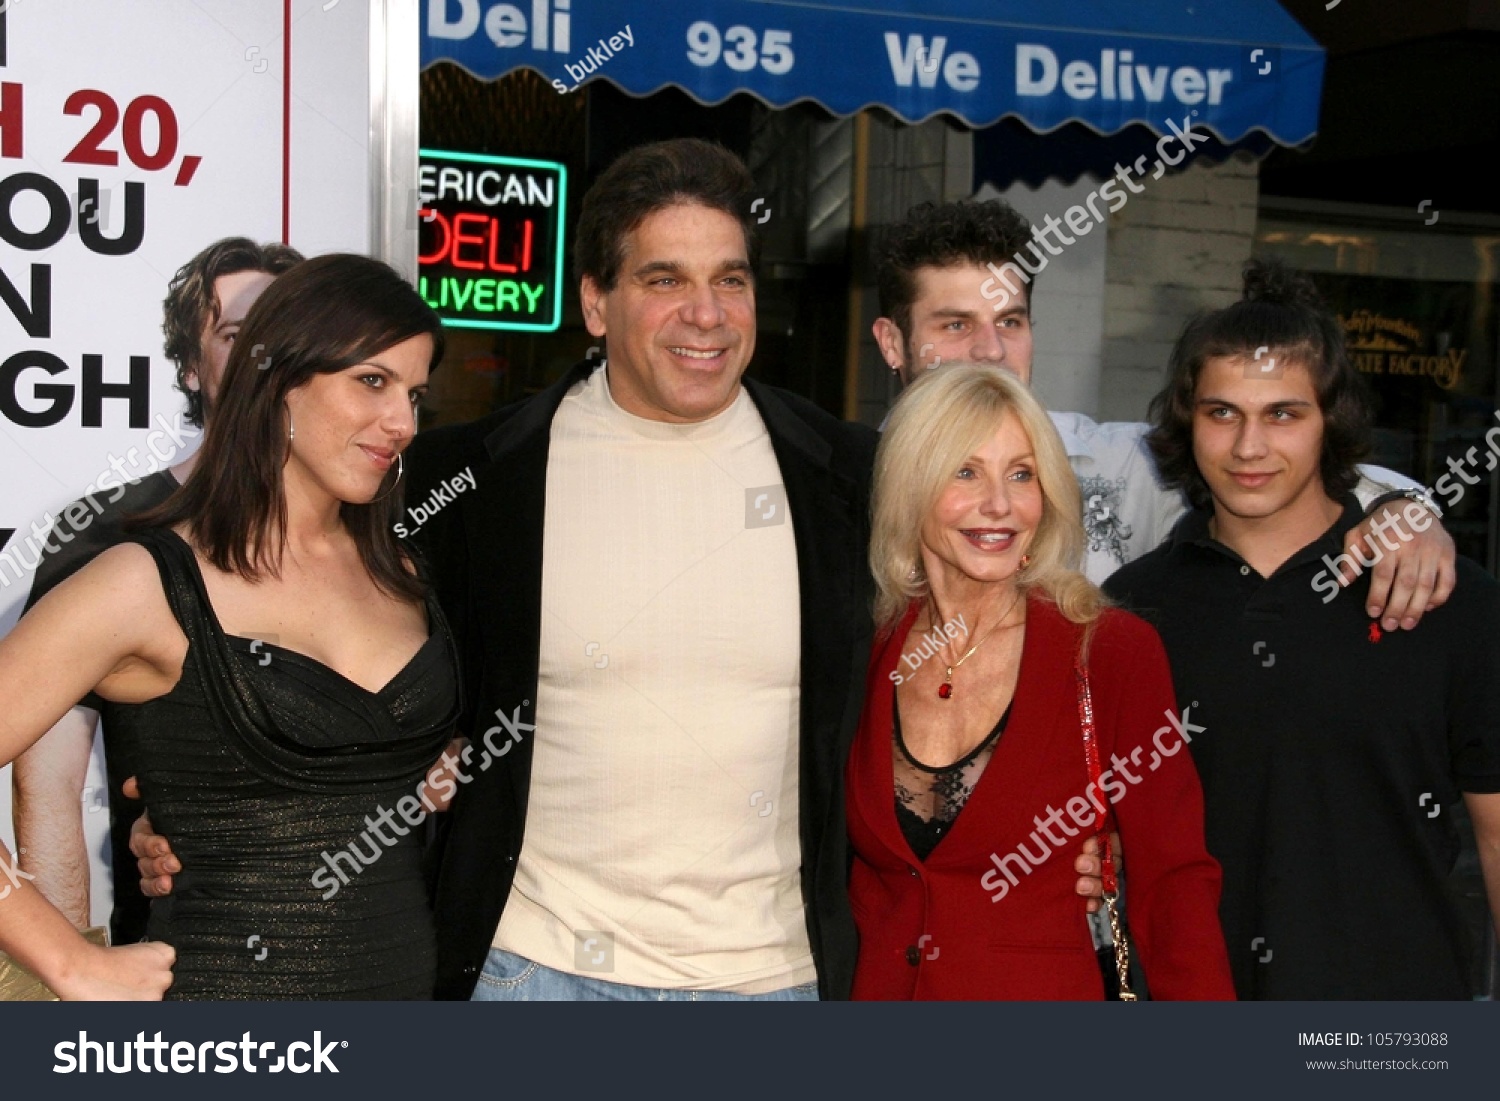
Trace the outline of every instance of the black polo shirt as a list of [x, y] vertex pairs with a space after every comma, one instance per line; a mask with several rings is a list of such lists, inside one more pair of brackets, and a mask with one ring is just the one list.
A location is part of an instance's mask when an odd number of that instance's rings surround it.
[[1458, 586], [1450, 602], [1426, 615], [1416, 630], [1386, 633], [1365, 614], [1368, 575], [1336, 594], [1327, 587], [1328, 562], [1341, 553], [1343, 533], [1361, 520], [1361, 508], [1348, 496], [1338, 523], [1265, 579], [1208, 532], [1208, 512], [1188, 513], [1161, 547], [1112, 575], [1105, 591], [1153, 623], [1166, 643], [1179, 703], [1198, 727], [1190, 746], [1205, 789], [1207, 847], [1224, 868], [1221, 916], [1239, 995], [1265, 999], [1468, 999], [1471, 938], [1444, 888], [1462, 843], [1451, 812], [1462, 792], [1500, 792], [1500, 585], [1467, 559], [1458, 560]]

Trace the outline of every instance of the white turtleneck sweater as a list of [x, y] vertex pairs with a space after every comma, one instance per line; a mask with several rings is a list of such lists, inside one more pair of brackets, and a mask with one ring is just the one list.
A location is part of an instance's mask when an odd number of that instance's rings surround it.
[[539, 690], [529, 811], [517, 877], [493, 944], [551, 968], [637, 986], [761, 993], [812, 981], [815, 977], [803, 911], [798, 822], [800, 659], [800, 603], [793, 531], [770, 438], [747, 392], [707, 422], [679, 425], [641, 419], [615, 405], [603, 367], [566, 395], [552, 424], [547, 481]]

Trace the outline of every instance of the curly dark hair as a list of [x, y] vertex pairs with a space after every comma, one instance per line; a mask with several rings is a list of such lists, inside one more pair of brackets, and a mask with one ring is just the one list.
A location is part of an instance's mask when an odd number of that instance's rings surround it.
[[1148, 442], [1164, 486], [1183, 489], [1195, 508], [1210, 509], [1213, 498], [1193, 456], [1193, 426], [1196, 383], [1208, 358], [1231, 356], [1250, 358], [1263, 346], [1275, 360], [1304, 367], [1311, 377], [1324, 420], [1320, 467], [1325, 492], [1333, 498], [1351, 491], [1358, 481], [1357, 463], [1371, 451], [1372, 419], [1367, 389], [1348, 355], [1342, 327], [1322, 301], [1310, 278], [1273, 261], [1252, 260], [1245, 266], [1243, 298], [1229, 307], [1201, 315], [1188, 323], [1171, 353], [1167, 384], [1151, 401]]
[[[876, 264], [876, 278], [881, 316], [892, 318], [904, 336], [910, 336], [911, 310], [917, 294], [915, 274], [921, 267], [944, 267], [965, 263], [983, 266], [992, 262], [999, 267], [1012, 260], [1018, 251], [1031, 241], [1031, 225], [1022, 215], [1002, 199], [979, 202], [922, 203], [909, 210], [904, 220], [888, 228], [882, 237]], [[1026, 298], [1028, 315], [1031, 297], [1029, 291]]]
[[186, 421], [196, 427], [203, 427], [204, 401], [202, 391], [187, 388], [187, 374], [196, 372], [202, 353], [201, 337], [206, 324], [218, 322], [221, 305], [214, 294], [217, 278], [249, 270], [278, 276], [303, 260], [302, 255], [287, 245], [276, 243], [259, 244], [245, 237], [230, 237], [211, 244], [181, 267], [172, 278], [164, 304], [163, 328], [166, 354], [176, 367], [175, 385], [184, 394], [187, 404]]
[[619, 156], [599, 177], [583, 198], [574, 239], [573, 254], [576, 277], [590, 277], [603, 292], [613, 290], [623, 258], [625, 238], [647, 217], [668, 206], [692, 203], [733, 216], [742, 228], [752, 272], [758, 263], [759, 244], [751, 209], [755, 180], [741, 159], [721, 145], [697, 139], [673, 139], [639, 146]]

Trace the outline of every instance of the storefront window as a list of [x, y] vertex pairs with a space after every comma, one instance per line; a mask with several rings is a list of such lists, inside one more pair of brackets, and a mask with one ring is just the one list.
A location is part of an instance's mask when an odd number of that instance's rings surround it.
[[[582, 324], [571, 252], [580, 201], [599, 172], [625, 150], [650, 141], [694, 136], [722, 144], [744, 158], [757, 182], [761, 261], [757, 286], [758, 334], [751, 376], [798, 392], [838, 416], [844, 406], [848, 290], [853, 271], [848, 220], [851, 161], [837, 141], [843, 134], [828, 112], [810, 103], [774, 110], [748, 95], [736, 95], [708, 107], [671, 87], [643, 99], [630, 96], [606, 82], [591, 82], [560, 95], [547, 80], [525, 69], [485, 82], [450, 63], [439, 63], [422, 73], [420, 132], [421, 149], [448, 154], [423, 159], [432, 171], [451, 161], [455, 175], [467, 164], [506, 173], [499, 184], [488, 176], [491, 191], [520, 171], [520, 188], [545, 190], [555, 180], [562, 203], [562, 276], [555, 290], [561, 313], [554, 329], [448, 327], [448, 351], [424, 407], [423, 428], [475, 419], [547, 386], [579, 361], [604, 351]], [[433, 258], [424, 292], [446, 314], [474, 315], [473, 292], [479, 292], [479, 309], [500, 305], [506, 277], [499, 273], [454, 270], [453, 261], [488, 264], [492, 243], [501, 268], [541, 263], [541, 253], [525, 254], [524, 220], [530, 218], [541, 235], [553, 206], [501, 204], [511, 220], [495, 229], [479, 204], [435, 202], [420, 233], [422, 254]], [[537, 277], [515, 291], [519, 305], [542, 284]], [[454, 257], [460, 215], [464, 242]]]
[[1257, 230], [1256, 255], [1279, 258], [1311, 275], [1344, 325], [1351, 355], [1375, 398], [1378, 463], [1409, 475], [1432, 489], [1460, 551], [1495, 572], [1497, 567], [1497, 464], [1500, 460], [1500, 396], [1496, 366], [1500, 345], [1500, 225], [1462, 221], [1430, 208], [1406, 213], [1300, 202], [1280, 207], [1264, 202]]

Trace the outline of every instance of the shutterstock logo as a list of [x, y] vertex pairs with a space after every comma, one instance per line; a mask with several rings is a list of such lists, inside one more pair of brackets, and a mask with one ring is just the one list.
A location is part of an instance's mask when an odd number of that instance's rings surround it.
[[277, 1042], [255, 1042], [249, 1030], [237, 1041], [174, 1042], [163, 1040], [161, 1031], [155, 1032], [151, 1041], [140, 1031], [133, 1040], [99, 1042], [89, 1039], [87, 1031], [79, 1031], [76, 1041], [63, 1041], [54, 1046], [54, 1074], [127, 1073], [163, 1073], [188, 1074], [250, 1072], [341, 1073], [331, 1057], [335, 1049], [349, 1048], [348, 1040], [323, 1042], [321, 1031], [315, 1031], [312, 1042], [296, 1041], [287, 1046], [284, 1054], [273, 1057]]
[[[1127, 758], [1111, 753], [1111, 768], [1103, 770], [1097, 781], [1091, 781], [1082, 795], [1073, 796], [1059, 809], [1048, 804], [1046, 815], [1034, 815], [1035, 828], [1028, 839], [1036, 849], [1035, 855], [1024, 840], [1004, 856], [991, 852], [990, 859], [994, 866], [980, 878], [980, 888], [991, 895], [991, 902], [999, 902], [1026, 876], [1049, 859], [1052, 854], [1070, 845], [1083, 831], [1098, 830], [1097, 821], [1107, 816], [1108, 807], [1117, 803], [1130, 791], [1120, 777], [1134, 785], [1140, 784], [1148, 773], [1157, 771], [1165, 759], [1173, 757], [1192, 741], [1194, 735], [1205, 733], [1206, 727], [1195, 724], [1190, 719], [1191, 708], [1199, 705], [1195, 702], [1178, 715], [1169, 709], [1163, 713], [1167, 723], [1155, 731], [1150, 742], [1136, 745]], [[1149, 750], [1149, 758], [1144, 763], [1140, 757]], [[1068, 825], [1068, 817], [1077, 825]], [[1141, 771], [1131, 772], [1131, 765]]]
[[757, 528], [785, 524], [788, 513], [787, 500], [784, 485], [770, 485], [769, 486], [749, 487], [745, 489], [745, 520], [747, 528]]
[[614, 970], [614, 938], [611, 933], [591, 930], [580, 930], [575, 933], [575, 965], [580, 971], [597, 972], [610, 972]]

